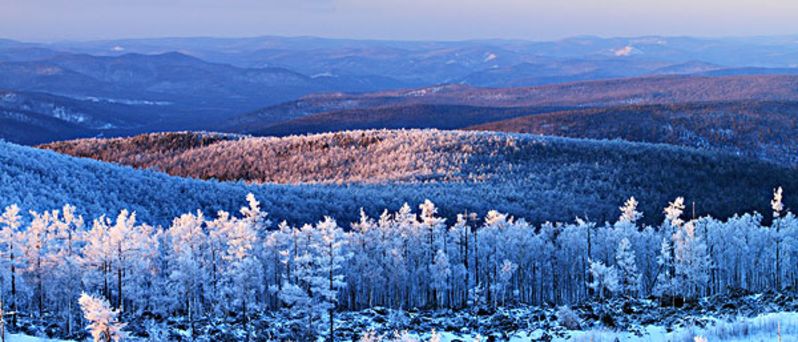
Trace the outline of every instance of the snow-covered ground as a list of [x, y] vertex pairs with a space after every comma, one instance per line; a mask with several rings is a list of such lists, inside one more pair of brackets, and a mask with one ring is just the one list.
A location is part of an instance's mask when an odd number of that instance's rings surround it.
[[[782, 341], [798, 341], [798, 312], [782, 312], [765, 314], [750, 318], [739, 318], [732, 322], [716, 320], [712, 326], [703, 329], [689, 328], [683, 328], [668, 332], [665, 327], [654, 325], [644, 327], [642, 335], [626, 332], [616, 332], [607, 330], [567, 331], [563, 337], [555, 337], [551, 341], [597, 342], [634, 341], [693, 342], [697, 336], [704, 337], [708, 342], [721, 341], [727, 342], [762, 341], [777, 341], [780, 335]], [[460, 335], [447, 332], [438, 333], [439, 341], [443, 342], [458, 341], [469, 341], [486, 340], [470, 334]], [[509, 341], [514, 342], [540, 340], [545, 332], [541, 330], [537, 330], [530, 333], [522, 332], [511, 335]], [[418, 335], [411, 334], [407, 336], [420, 341], [427, 341], [431, 339], [431, 333]]]
[[[705, 338], [709, 342], [722, 341], [726, 342], [763, 341], [777, 341], [780, 336], [782, 341], [798, 341], [798, 312], [780, 312], [760, 315], [752, 318], [741, 318], [731, 321], [727, 321], [709, 318], [712, 322], [707, 328], [699, 328], [689, 327], [668, 331], [665, 327], [654, 325], [642, 327], [642, 334], [597, 329], [586, 331], [567, 331], [559, 337], [555, 337], [550, 341], [599, 342], [629, 341], [678, 342], [694, 342], [698, 336]], [[438, 332], [437, 341], [443, 342], [466, 341], [486, 341], [486, 337], [470, 334], [460, 334], [448, 332]], [[508, 337], [510, 342], [532, 341], [545, 340], [546, 331], [539, 329], [531, 332], [518, 332]], [[420, 334], [403, 334], [401, 341], [433, 341], [432, 332]], [[394, 336], [385, 336], [384, 341], [391, 341]]]
[[700, 329], [690, 327], [678, 329], [668, 333], [664, 327], [653, 325], [645, 327], [645, 335], [639, 336], [629, 333], [622, 333], [598, 330], [583, 332], [570, 332], [567, 338], [554, 340], [586, 341], [592, 341], [596, 342], [609, 341], [665, 341], [682, 342], [693, 341], [696, 336], [704, 337], [708, 341], [728, 341], [732, 342], [753, 341], [776, 341], [780, 334], [782, 341], [798, 341], [798, 312], [781, 312], [764, 314], [751, 318], [739, 318], [730, 322], [716, 319], [714, 324], [706, 328]]
[[70, 340], [51, 339], [31, 336], [23, 334], [6, 334], [5, 342], [70, 342]]

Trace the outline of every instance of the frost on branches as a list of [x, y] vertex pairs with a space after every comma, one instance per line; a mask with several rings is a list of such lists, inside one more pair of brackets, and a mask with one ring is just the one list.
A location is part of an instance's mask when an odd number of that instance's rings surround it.
[[[798, 282], [798, 272], [792, 258], [798, 254], [798, 221], [783, 203], [781, 192], [776, 190], [773, 205], [775, 219], [767, 226], [760, 214], [740, 214], [724, 220], [708, 217], [684, 220], [684, 199], [678, 198], [664, 210], [664, 220], [656, 226], [640, 225], [636, 202], [632, 197], [621, 209], [617, 222], [598, 224], [581, 220], [574, 222], [550, 222], [538, 225], [492, 210], [483, 219], [465, 212], [449, 225], [432, 202], [423, 202], [416, 213], [408, 203], [395, 212], [385, 211], [373, 218], [362, 210], [356, 222], [343, 226], [329, 216], [316, 223], [296, 226], [283, 222], [274, 227], [254, 196], [248, 196], [240, 212], [189, 213], [173, 219], [167, 228], [138, 222], [135, 213], [123, 210], [113, 219], [102, 216], [86, 222], [73, 207], [25, 214], [15, 205], [4, 209], [0, 222], [0, 292], [6, 311], [18, 312], [20, 316], [51, 320], [57, 335], [67, 336], [85, 321], [113, 332], [118, 330], [117, 317], [133, 325], [147, 317], [163, 317], [186, 323], [186, 335], [195, 335], [210, 321], [232, 321], [252, 338], [266, 338], [252, 321], [276, 312], [290, 319], [282, 324], [298, 339], [336, 338], [336, 319], [341, 311], [385, 308], [455, 309], [526, 305], [572, 305], [592, 298], [627, 297], [695, 298], [742, 290], [759, 292]], [[93, 293], [98, 297], [81, 296], [82, 292]]]
[[85, 318], [89, 323], [87, 327], [95, 342], [101, 342], [120, 341], [126, 336], [122, 329], [125, 327], [125, 324], [118, 321], [118, 312], [111, 309], [109, 304], [106, 300], [82, 293], [78, 301]]

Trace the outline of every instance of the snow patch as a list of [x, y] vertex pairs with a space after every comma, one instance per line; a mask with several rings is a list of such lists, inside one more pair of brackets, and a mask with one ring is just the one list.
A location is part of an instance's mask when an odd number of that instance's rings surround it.
[[630, 56], [638, 52], [640, 50], [638, 50], [632, 46], [628, 45], [622, 48], [613, 50], [614, 55], [617, 57], [625, 57]]
[[5, 339], [6, 342], [68, 342], [73, 340], [63, 340], [38, 337], [22, 334], [6, 334]]
[[330, 72], [326, 72], [322, 73], [319, 73], [311, 76], [311, 78], [330, 78], [337, 77], [336, 75]]
[[171, 105], [173, 102], [165, 101], [137, 100], [133, 99], [121, 99], [105, 98], [89, 96], [84, 97], [76, 97], [76, 99], [98, 103], [107, 103], [118, 104], [133, 105], [156, 106], [164, 106]]
[[497, 57], [498, 56], [494, 53], [492, 52], [489, 52], [484, 59], [483, 63], [484, 61], [485, 63], [495, 60]]

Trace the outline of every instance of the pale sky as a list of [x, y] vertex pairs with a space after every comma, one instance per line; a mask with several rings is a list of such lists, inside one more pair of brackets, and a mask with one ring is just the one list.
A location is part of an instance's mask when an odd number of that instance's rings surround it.
[[41, 41], [182, 36], [212, 36], [305, 35], [346, 38], [409, 40], [451, 40], [493, 38], [548, 40], [584, 34], [605, 36], [676, 35], [709, 36], [741, 36], [798, 34], [798, 1], [794, 0], [214, 0], [0, 0], [0, 38]]

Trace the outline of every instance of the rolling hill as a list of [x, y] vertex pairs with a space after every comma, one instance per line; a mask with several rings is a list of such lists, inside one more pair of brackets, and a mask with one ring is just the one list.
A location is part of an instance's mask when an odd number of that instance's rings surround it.
[[[708, 102], [750, 100], [755, 101], [798, 101], [798, 76], [782, 75], [749, 75], [743, 76], [709, 77], [703, 76], [663, 76], [578, 82], [534, 87], [502, 88], [476, 88], [464, 85], [446, 85], [414, 89], [385, 91], [361, 94], [332, 93], [307, 96], [297, 100], [273, 106], [235, 117], [222, 126], [224, 131], [251, 133], [257, 133], [284, 122], [315, 114], [328, 113], [317, 117], [321, 120], [313, 125], [320, 125], [327, 121], [335, 122], [342, 120], [329, 113], [336, 112], [343, 117], [354, 115], [351, 110], [369, 110], [378, 112], [387, 117], [386, 111], [402, 111], [406, 107], [416, 105], [451, 105], [481, 107], [605, 107], [635, 104], [672, 104], [692, 102]], [[301, 130], [289, 133], [305, 133]], [[304, 120], [305, 125], [311, 124]]]
[[[278, 138], [259, 138], [209, 134], [185, 133], [154, 134], [125, 139], [89, 139], [50, 144], [43, 147], [75, 156], [95, 158], [143, 168], [158, 169], [170, 175], [261, 184], [246, 186], [242, 183], [221, 183], [173, 178], [149, 171], [138, 171], [64, 156], [54, 158], [52, 153], [18, 148], [10, 149], [71, 164], [67, 166], [49, 165], [43, 170], [25, 165], [33, 158], [14, 159], [20, 174], [51, 175], [66, 172], [55, 186], [43, 180], [24, 182], [26, 176], [16, 177], [20, 183], [4, 192], [28, 199], [26, 205], [35, 205], [31, 192], [51, 192], [47, 187], [94, 187], [87, 190], [63, 189], [65, 198], [78, 198], [95, 206], [121, 202], [117, 200], [104, 201], [101, 196], [121, 196], [148, 211], [155, 211], [232, 206], [244, 191], [254, 191], [266, 199], [265, 207], [277, 217], [300, 222], [314, 221], [326, 213], [345, 220], [355, 220], [357, 208], [362, 206], [373, 215], [385, 208], [395, 209], [404, 202], [418, 203], [427, 197], [439, 204], [447, 216], [466, 210], [482, 213], [489, 209], [496, 209], [536, 222], [572, 219], [576, 216], [587, 216], [594, 220], [614, 220], [618, 205], [630, 195], [638, 198], [650, 222], [660, 222], [662, 208], [677, 195], [685, 195], [688, 201], [695, 201], [697, 213], [725, 217], [735, 212], [768, 210], [769, 198], [775, 186], [784, 186], [787, 192], [798, 191], [798, 171], [755, 160], [664, 145], [542, 137], [514, 134], [424, 130], [404, 131], [359, 131]], [[81, 162], [95, 169], [76, 181], [69, 174], [82, 168]], [[112, 172], [100, 170], [112, 170], [117, 173], [105, 180], [91, 180], [91, 174]], [[149, 183], [133, 183], [139, 174], [147, 177]], [[184, 207], [176, 201], [183, 194], [190, 197]], [[136, 190], [134, 195], [125, 194], [127, 186]], [[214, 196], [200, 196], [200, 192], [211, 192]], [[118, 185], [115, 177], [125, 178]], [[301, 212], [290, 209], [302, 206]]]
[[156, 112], [141, 111], [138, 105], [104, 101], [97, 98], [77, 99], [43, 93], [0, 90], [0, 137], [9, 141], [22, 144], [40, 144], [56, 139], [60, 140], [109, 135], [129, 135], [141, 132], [154, 123], [161, 122], [161, 116]]
[[459, 129], [478, 124], [504, 120], [515, 117], [562, 110], [562, 107], [484, 107], [457, 105], [435, 105], [418, 104], [402, 106], [389, 106], [366, 109], [356, 109], [335, 111], [313, 114], [285, 121], [278, 122], [270, 126], [247, 130], [251, 134], [263, 136], [282, 136], [300, 133], [304, 134], [317, 133], [364, 129], [399, 129], [420, 128]]
[[746, 101], [659, 105], [637, 105], [573, 110], [531, 115], [473, 126], [469, 129], [525, 133], [594, 139], [621, 139], [632, 141], [672, 144], [733, 153], [798, 167], [798, 102]]

